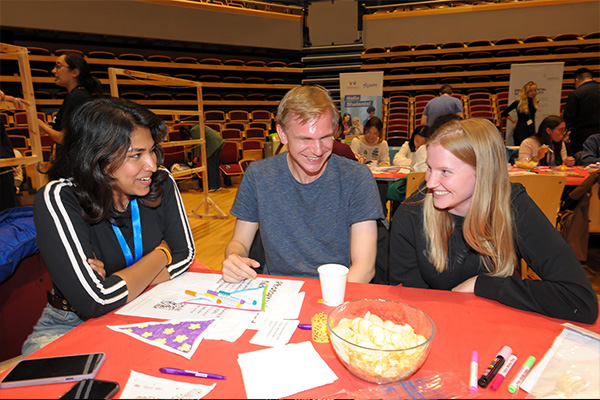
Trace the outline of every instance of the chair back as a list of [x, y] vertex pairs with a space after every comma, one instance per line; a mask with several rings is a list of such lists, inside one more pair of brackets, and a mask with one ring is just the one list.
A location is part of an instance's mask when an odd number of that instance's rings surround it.
[[592, 185], [591, 193], [588, 218], [589, 216], [589, 233], [600, 233], [600, 207], [599, 188], [599, 184]]
[[510, 176], [510, 181], [513, 183], [517, 182], [523, 184], [528, 194], [538, 206], [554, 226], [556, 226], [557, 217], [560, 205], [561, 198], [566, 182], [566, 177], [557, 175], [535, 174], [537, 175], [520, 175]]
[[241, 132], [239, 129], [231, 128], [221, 129], [221, 135], [223, 139], [228, 140], [242, 141], [243, 137]]
[[245, 159], [249, 159], [258, 160], [263, 159], [263, 142], [256, 140], [246, 140], [242, 142], [242, 157]]
[[236, 142], [226, 141], [222, 150], [220, 154], [220, 164], [230, 164], [237, 163], [239, 158], [238, 145]]
[[425, 174], [424, 170], [423, 172], [411, 172], [407, 175], [406, 190], [406, 199], [411, 195], [417, 190], [421, 183], [425, 181]]

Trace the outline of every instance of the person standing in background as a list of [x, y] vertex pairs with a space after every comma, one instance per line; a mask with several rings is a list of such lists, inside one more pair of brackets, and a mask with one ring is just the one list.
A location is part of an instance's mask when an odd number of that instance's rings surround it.
[[517, 110], [517, 119], [513, 134], [514, 146], [520, 146], [521, 142], [526, 138], [535, 135], [535, 115], [538, 107], [539, 99], [537, 96], [537, 84], [532, 81], [528, 81], [522, 88], [518, 99], [514, 101], [501, 113], [501, 116], [506, 118], [515, 124], [515, 120], [508, 114], [515, 109]]
[[424, 110], [421, 120], [421, 125], [433, 125], [438, 116], [448, 114], [456, 114], [463, 118], [464, 118], [462, 101], [452, 96], [453, 90], [450, 84], [443, 84], [440, 89], [440, 96], [433, 99], [428, 102]]
[[95, 95], [102, 95], [102, 86], [99, 80], [90, 74], [89, 65], [81, 55], [74, 53], [66, 53], [59, 56], [52, 71], [57, 85], [65, 88], [69, 92], [58, 112], [54, 121], [50, 125], [43, 120], [39, 120], [40, 130], [48, 135], [57, 143], [62, 144], [64, 136], [65, 128], [74, 112], [83, 104], [93, 99]]
[[[205, 125], [204, 127], [206, 144], [207, 170], [209, 192], [220, 191], [221, 189], [221, 178], [219, 166], [220, 162], [220, 155], [226, 141], [215, 131], [211, 128]], [[193, 139], [200, 139], [199, 125], [194, 125], [190, 130], [190, 134]], [[199, 158], [200, 150], [199, 146], [195, 146], [194, 151], [194, 163], [198, 164], [200, 159]]]
[[569, 94], [564, 111], [564, 119], [566, 123], [567, 130], [571, 130], [570, 139], [570, 146], [572, 153], [577, 153], [583, 149], [583, 144], [590, 135], [600, 133], [600, 84], [593, 80], [592, 72], [586, 68], [579, 68], [575, 74], [575, 90]]

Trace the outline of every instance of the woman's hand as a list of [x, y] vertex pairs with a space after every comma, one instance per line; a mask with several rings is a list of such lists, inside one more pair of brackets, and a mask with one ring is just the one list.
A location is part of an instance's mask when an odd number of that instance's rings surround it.
[[566, 167], [571, 167], [575, 165], [575, 159], [572, 157], [568, 157], [564, 160], [563, 161], [564, 165], [568, 166]]
[[356, 156], [358, 162], [362, 164], [365, 164], [366, 158], [366, 156], [364, 155], [359, 155], [355, 153], [355, 157]]
[[458, 292], [469, 293], [474, 293], [474, 289], [475, 283], [477, 279], [477, 275], [473, 277], [468, 279], [462, 283], [453, 288], [452, 291]]
[[95, 258], [90, 258], [89, 257], [88, 262], [94, 271], [98, 273], [102, 278], [102, 279], [106, 279], [106, 273], [103, 262]]
[[0, 101], [5, 101], [12, 102], [17, 110], [26, 108], [25, 107], [25, 106], [29, 106], [31, 104], [29, 102], [23, 99], [4, 94], [4, 92], [0, 91]]
[[547, 145], [542, 145], [538, 150], [537, 157], [538, 161], [544, 158], [548, 152], [549, 150], [549, 146]]

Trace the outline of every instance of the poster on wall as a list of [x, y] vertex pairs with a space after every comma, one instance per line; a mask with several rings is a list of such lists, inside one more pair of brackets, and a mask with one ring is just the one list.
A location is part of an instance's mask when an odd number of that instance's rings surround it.
[[382, 108], [383, 86], [383, 71], [376, 71], [374, 72], [346, 73], [340, 73], [341, 109], [341, 113], [344, 123], [344, 130], [345, 134], [362, 134], [364, 125], [370, 117], [376, 116], [382, 119], [383, 112]]
[[[536, 132], [542, 120], [549, 115], [560, 115], [560, 104], [564, 66], [564, 62], [552, 62], [550, 63], [538, 63], [516, 64], [511, 65], [509, 93], [508, 105], [511, 105], [515, 100], [519, 100], [521, 90], [526, 83], [533, 81], [537, 86], [537, 96], [539, 100], [538, 106], [535, 116], [535, 130]], [[506, 124], [506, 141], [507, 145], [514, 145], [513, 134], [515, 126], [508, 118]], [[508, 114], [517, 122], [517, 116], [515, 109]]]

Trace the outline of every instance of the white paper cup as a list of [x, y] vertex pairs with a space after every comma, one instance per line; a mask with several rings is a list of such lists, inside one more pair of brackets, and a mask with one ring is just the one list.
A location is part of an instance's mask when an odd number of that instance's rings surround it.
[[346, 266], [338, 264], [325, 264], [318, 267], [319, 276], [321, 285], [323, 301], [327, 306], [338, 306], [344, 302], [345, 289], [346, 285], [348, 270]]

